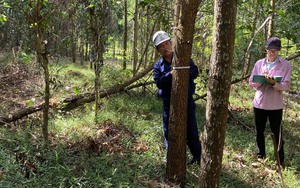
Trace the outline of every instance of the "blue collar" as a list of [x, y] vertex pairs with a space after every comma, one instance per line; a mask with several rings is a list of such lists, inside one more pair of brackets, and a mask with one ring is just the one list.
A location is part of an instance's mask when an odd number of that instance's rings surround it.
[[274, 62], [269, 62], [267, 58], [266, 61], [266, 66], [269, 73], [271, 69], [276, 65], [279, 60], [280, 57], [278, 55]]

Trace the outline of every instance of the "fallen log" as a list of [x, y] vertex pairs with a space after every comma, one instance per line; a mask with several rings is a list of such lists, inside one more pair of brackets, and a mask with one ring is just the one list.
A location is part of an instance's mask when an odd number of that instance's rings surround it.
[[[61, 100], [59, 105], [58, 106], [57, 110], [65, 111], [69, 111], [87, 103], [93, 102], [95, 99], [95, 94], [93, 93], [83, 93], [85, 94], [74, 95], [76, 96], [71, 96]], [[100, 98], [108, 97], [111, 95], [125, 91], [127, 87], [147, 74], [153, 69], [153, 66], [151, 65], [141, 72], [135, 76], [121, 84], [116, 85], [106, 89], [101, 90], [100, 93]], [[3, 125], [7, 123], [10, 123], [27, 116], [33, 113], [43, 110], [45, 105], [44, 103], [41, 104], [36, 106], [25, 108], [7, 116], [0, 116], [0, 125]], [[136, 84], [138, 88], [144, 84]], [[127, 89], [131, 89], [134, 87], [132, 86]], [[146, 84], [152, 83], [154, 82], [149, 82]]]
[[44, 106], [44, 104], [39, 105], [34, 107], [30, 107], [20, 110], [13, 114], [9, 114], [9, 115], [5, 117], [6, 116], [0, 116], [0, 125], [3, 125], [7, 123], [13, 122], [24, 117], [36, 112], [39, 111], [43, 110]]
[[[251, 75], [246, 75], [245, 77], [239, 78], [232, 81], [231, 80], [231, 85], [234, 84], [235, 84], [244, 80], [248, 79], [250, 76]], [[200, 96], [201, 95], [195, 95], [197, 96], [193, 99], [196, 101], [200, 99], [202, 99], [206, 101], [207, 93], [204, 94]]]

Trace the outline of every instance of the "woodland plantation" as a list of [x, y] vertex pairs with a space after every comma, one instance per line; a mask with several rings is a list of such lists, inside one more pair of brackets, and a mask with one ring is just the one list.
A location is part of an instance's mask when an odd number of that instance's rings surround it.
[[[98, 59], [120, 59], [123, 63], [124, 69], [131, 69], [135, 73], [153, 63], [158, 58], [150, 39], [155, 31], [162, 30], [172, 34], [174, 2], [167, 0], [149, 1], [145, 0], [141, 1], [136, 0], [126, 1], [108, 0], [99, 2], [74, 0], [59, 1], [55, 0], [42, 1], [38, 10], [32, 1], [4, 0], [0, 9], [1, 32], [0, 39], [1, 50], [13, 52], [15, 57], [23, 61], [31, 61], [36, 49], [36, 27], [39, 23], [41, 39], [47, 41], [48, 56], [52, 58], [59, 57], [69, 57], [74, 62], [83, 62], [89, 59], [90, 46], [96, 43]], [[238, 1], [234, 59], [234, 77], [249, 73], [247, 66], [252, 66], [257, 59], [264, 56], [263, 47], [267, 37], [270, 25], [267, 20], [272, 15], [272, 36], [277, 36], [283, 39], [283, 46], [282, 55], [289, 57], [298, 55], [300, 36], [299, 15], [300, 3], [296, 1], [277, 1], [273, 8], [270, 0]], [[213, 24], [213, 3], [203, 0], [200, 4], [196, 19], [192, 57], [201, 70], [209, 69], [212, 44]], [[41, 20], [37, 22], [37, 14]]]
[[[95, 80], [95, 90], [99, 92], [101, 84], [98, 79], [101, 72], [102, 65], [111, 59], [120, 61], [123, 70], [129, 70], [133, 77], [152, 67], [158, 56], [152, 42], [152, 35], [159, 30], [164, 30], [172, 35], [176, 21], [175, 10], [177, 5], [174, 1], [162, 0], [153, 1], [149, 0], [104, 0], [100, 1], [86, 0], [68, 0], [64, 1], [54, 0], [21, 1], [17, 0], [2, 0], [0, 4], [0, 52], [12, 53], [14, 62], [24, 63], [39, 62], [44, 71], [46, 84], [51, 76], [48, 67], [49, 63], [56, 62], [61, 58], [68, 58], [74, 63], [85, 65], [89, 63], [89, 68], [94, 68], [91, 59], [91, 51], [95, 50], [94, 58], [96, 79]], [[291, 61], [294, 69], [292, 74], [291, 93], [298, 95], [300, 91], [299, 87], [300, 27], [300, 2], [296, 0], [287, 1], [283, 0], [247, 0], [229, 1], [237, 5], [235, 35], [232, 35], [234, 44], [233, 59], [233, 72], [232, 80], [246, 80], [255, 62], [265, 56], [264, 44], [268, 37], [275, 36], [281, 38], [282, 48], [280, 55]], [[196, 17], [191, 56], [199, 68], [202, 77], [207, 79], [213, 55], [212, 49], [214, 42], [214, 3], [207, 0], [201, 0]], [[48, 117], [44, 116], [43, 132], [45, 139], [48, 135], [47, 124]], [[236, 15], [231, 7], [225, 6], [227, 11], [227, 16], [232, 18]], [[50, 88], [46, 86], [45, 91], [45, 103], [49, 102], [49, 92]], [[215, 0], [215, 5], [221, 4], [223, 0]], [[226, 18], [221, 18], [218, 23], [224, 23]]]

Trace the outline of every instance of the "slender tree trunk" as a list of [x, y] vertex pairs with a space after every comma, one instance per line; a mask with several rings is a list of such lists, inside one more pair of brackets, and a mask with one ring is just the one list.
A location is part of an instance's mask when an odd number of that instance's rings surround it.
[[38, 62], [42, 67], [44, 71], [45, 90], [44, 95], [44, 99], [45, 103], [43, 113], [43, 123], [42, 128], [44, 139], [47, 144], [48, 140], [48, 129], [49, 109], [49, 101], [50, 97], [49, 78], [48, 61], [47, 46], [47, 42], [43, 40], [44, 31], [42, 22], [41, 9], [42, 8], [41, 4], [41, 0], [37, 0], [36, 3], [35, 18], [34, 18], [36, 25], [36, 46], [37, 58]]
[[138, 0], [135, 0], [135, 7], [134, 16], [133, 21], [134, 19], [133, 28], [133, 59], [132, 66], [133, 64], [132, 69], [133, 75], [135, 75], [137, 70], [137, 64], [138, 58], [137, 47], [138, 31]]
[[104, 45], [107, 38], [106, 36], [108, 31], [106, 29], [109, 23], [108, 21], [109, 17], [108, 0], [104, 0], [96, 4], [100, 6], [97, 6], [93, 7], [89, 10], [90, 16], [93, 44], [95, 48], [96, 57], [94, 69], [95, 67], [95, 122], [97, 125], [98, 121], [98, 116], [100, 104], [100, 87], [101, 89], [100, 74], [102, 69], [103, 63], [103, 56], [105, 49], [105, 45]]
[[84, 60], [84, 44], [83, 37], [80, 42], [80, 50], [79, 48], [80, 56], [80, 64], [83, 65], [84, 63], [83, 64]]
[[[147, 14], [146, 12], [147, 16], [146, 29], [146, 40], [147, 42], [150, 36], [151, 31], [150, 20], [151, 20], [150, 17], [151, 16], [150, 11], [150, 6], [147, 6]], [[144, 57], [144, 67], [145, 69], [148, 65], [147, 66], [148, 62], [148, 54], [149, 50], [147, 50]], [[145, 43], [148, 44], [148, 42]]]
[[[157, 60], [160, 56], [160, 55], [156, 49], [154, 47], [153, 49], [152, 56], [153, 54], [152, 59], [154, 59], [150, 62], [153, 62]], [[155, 30], [157, 31], [161, 30], [161, 21], [159, 17], [156, 19], [158, 19], [157, 24], [155, 26]], [[163, 3], [162, 0], [160, 0], [161, 2], [162, 3]], [[151, 40], [152, 42], [152, 37]]]
[[127, 0], [124, 0], [124, 33], [123, 40], [124, 38], [123, 43], [123, 70], [126, 70], [127, 60], [127, 43], [128, 37], [127, 39], [128, 33], [127, 35], [128, 30], [128, 26], [127, 26], [128, 24], [127, 11], [128, 13], [127, 8]]
[[[249, 44], [246, 51], [246, 58], [249, 57], [251, 57], [247, 54], [250, 54], [250, 49], [255, 38], [261, 29], [263, 29], [271, 17], [269, 16], [260, 27], [254, 34], [254, 35], [249, 43]], [[243, 76], [244, 77], [248, 74], [250, 65], [250, 61], [251, 60], [247, 61], [247, 58], [246, 61], [244, 69]]]
[[75, 22], [74, 24], [72, 20], [71, 22], [72, 35], [71, 38], [71, 45], [72, 53], [71, 51], [72, 55], [72, 61], [75, 65], [76, 61], [76, 52], [77, 54], [76, 49], [76, 43], [77, 45], [76, 36], [76, 27]]
[[207, 188], [207, 187], [212, 188], [219, 187], [219, 182], [222, 164], [223, 150], [224, 146], [228, 113], [228, 105], [230, 90], [232, 71], [232, 66], [234, 51], [234, 44], [237, 6], [237, 0], [214, 0], [214, 28], [213, 45], [211, 63], [208, 86], [206, 112], [206, 123], [205, 123], [203, 139], [200, 175], [200, 187]]
[[[251, 61], [251, 57], [250, 46], [249, 46], [246, 51], [245, 58], [245, 64], [243, 74], [242, 78], [243, 77], [244, 77], [248, 74]], [[257, 0], [252, 0], [254, 1], [253, 4], [255, 4], [255, 8], [254, 19], [252, 24], [251, 39], [255, 36], [256, 27], [258, 14], [259, 2], [258, 4]]]
[[94, 88], [95, 106], [95, 124], [99, 123], [98, 122], [98, 110], [99, 92], [99, 73], [98, 75], [99, 62], [98, 64], [99, 58], [98, 54], [99, 52], [99, 32], [97, 16], [96, 12], [95, 7], [91, 7], [89, 10], [90, 18], [90, 29], [92, 34], [91, 39], [92, 37], [92, 44], [91, 48], [95, 48], [89, 50], [94, 50], [93, 52], [95, 57], [93, 59], [90, 63], [91, 68], [94, 69], [95, 73]]
[[270, 38], [273, 34], [274, 23], [275, 9], [276, 0], [270, 0], [271, 10], [272, 14], [271, 12], [271, 18], [269, 22], [269, 25], [267, 38]]
[[[167, 167], [167, 177], [169, 181], [182, 185], [183, 185], [186, 173], [186, 137], [187, 115], [187, 106], [189, 79], [189, 69], [180, 69], [174, 71], [172, 75], [172, 85], [171, 98], [168, 140]], [[174, 52], [174, 60], [173, 65], [175, 66], [182, 67], [189, 66], [189, 61], [191, 57], [195, 20], [200, 1], [196, 0], [176, 0], [174, 23], [174, 42], [173, 46]]]
[[[117, 46], [116, 45], [117, 41], [113, 41], [113, 50], [112, 48], [113, 52], [113, 59], [116, 59], [116, 50]], [[119, 52], [118, 50], [117, 53]]]

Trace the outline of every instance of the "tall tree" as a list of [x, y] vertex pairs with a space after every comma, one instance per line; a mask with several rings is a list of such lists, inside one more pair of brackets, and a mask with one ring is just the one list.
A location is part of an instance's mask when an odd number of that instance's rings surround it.
[[94, 68], [95, 70], [95, 122], [97, 125], [98, 121], [98, 115], [100, 99], [100, 74], [102, 69], [103, 63], [103, 56], [105, 49], [105, 42], [107, 39], [109, 28], [110, 20], [112, 16], [108, 8], [109, 4], [108, 0], [103, 0], [103, 1], [92, 4], [92, 2], [89, 6], [90, 22], [90, 26], [92, 34], [92, 43], [95, 49], [95, 54], [96, 56]]
[[[186, 137], [187, 115], [187, 103], [189, 75], [189, 69], [177, 69], [172, 74], [172, 85], [171, 98], [170, 113], [168, 143], [167, 178], [172, 182], [179, 184], [183, 184], [186, 172]], [[178, 67], [188, 67], [191, 56], [196, 15], [200, 1], [198, 0], [176, 0], [174, 23], [174, 41], [173, 45], [174, 53], [174, 59], [173, 66]]]
[[203, 142], [203, 146], [201, 162], [200, 177], [200, 187], [206, 188], [207, 187], [219, 187], [219, 182], [222, 163], [223, 151], [225, 138], [228, 113], [228, 105], [230, 90], [232, 71], [232, 66], [234, 50], [234, 44], [237, 6], [237, 0], [214, 0], [214, 30], [212, 54], [208, 86], [206, 112], [206, 121], [204, 129]]
[[[257, 0], [253, 0], [253, 4], [255, 5], [254, 13], [251, 30], [251, 37], [252, 39], [255, 35], [256, 27], [258, 15], [259, 2], [258, 4]], [[251, 56], [250, 49], [253, 40], [251, 40], [250, 45], [249, 43], [248, 47], [246, 51], [245, 58], [245, 67], [243, 73], [243, 77], [245, 77], [248, 73], [251, 60]]]
[[128, 11], [127, 4], [127, 0], [124, 0], [124, 29], [123, 36], [124, 34], [123, 39], [123, 70], [127, 69], [126, 68], [127, 62], [126, 63], [127, 59], [127, 48], [128, 32], [128, 16], [127, 18]]
[[34, 13], [32, 16], [32, 21], [33, 21], [32, 25], [34, 26], [36, 33], [36, 46], [37, 60], [39, 64], [40, 64], [44, 71], [45, 90], [44, 94], [44, 98], [45, 104], [43, 112], [43, 124], [42, 129], [45, 142], [48, 142], [48, 128], [49, 110], [50, 88], [49, 76], [48, 57], [47, 43], [48, 43], [44, 38], [46, 27], [47, 29], [47, 23], [45, 19], [45, 16], [42, 15], [42, 11], [45, 11], [46, 7], [47, 6], [42, 6], [43, 3], [47, 3], [42, 0], [37, 0], [35, 3], [35, 8]]
[[132, 69], [133, 75], [135, 75], [137, 70], [138, 53], [137, 48], [138, 31], [138, 10], [139, 12], [138, 7], [138, 0], [135, 0], [134, 11], [134, 15], [133, 22], [134, 20], [133, 27], [133, 50], [132, 48], [133, 56]]
[[271, 10], [271, 18], [269, 22], [269, 26], [268, 31], [267, 38], [269, 38], [273, 35], [274, 25], [275, 9], [276, 0], [270, 0]]

